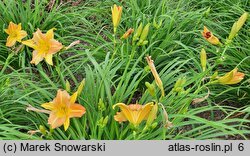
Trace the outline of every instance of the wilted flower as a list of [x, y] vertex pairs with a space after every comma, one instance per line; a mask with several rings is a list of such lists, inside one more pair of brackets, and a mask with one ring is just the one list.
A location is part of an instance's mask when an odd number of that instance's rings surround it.
[[165, 94], [162, 81], [161, 80], [157, 71], [156, 70], [154, 63], [154, 62], [151, 58], [151, 56], [147, 56], [146, 59], [148, 64], [155, 79], [157, 86], [160, 88], [162, 96], [166, 95]]
[[164, 106], [162, 105], [164, 104], [159, 103], [162, 107], [163, 113], [165, 120], [165, 122], [164, 127], [168, 129], [173, 127], [173, 123], [169, 121], [169, 119], [168, 114]]
[[134, 127], [137, 127], [143, 120], [147, 120], [150, 112], [154, 105], [153, 101], [144, 105], [137, 104], [133, 104], [127, 105], [123, 103], [118, 103], [113, 106], [113, 110], [117, 105], [121, 110], [121, 112], [117, 112], [117, 113], [114, 117], [114, 119], [120, 123], [128, 120], [130, 123], [134, 125]]
[[208, 30], [206, 26], [204, 26], [204, 29], [202, 33], [203, 37], [209, 42], [214, 45], [216, 45], [220, 44], [220, 42], [218, 38], [213, 35], [213, 33]]
[[117, 6], [115, 3], [113, 7], [111, 7], [112, 14], [112, 18], [114, 30], [114, 33], [116, 33], [116, 30], [120, 22], [122, 13], [122, 7], [121, 6]]
[[120, 38], [123, 39], [127, 39], [134, 31], [134, 29], [130, 28], [123, 34], [124, 35]]
[[61, 50], [63, 46], [62, 45], [61, 43], [54, 39], [54, 34], [53, 30], [55, 29], [51, 29], [45, 34], [44, 34], [38, 29], [34, 34], [33, 32], [33, 37], [31, 40], [23, 41], [22, 43], [34, 49], [33, 53], [33, 57], [31, 63], [35, 64], [36, 65], [45, 58], [45, 60], [48, 64], [53, 65], [52, 56], [54, 54]]
[[236, 68], [231, 71], [227, 73], [223, 76], [219, 78], [218, 77], [218, 82], [221, 84], [236, 84], [240, 82], [240, 81], [244, 79], [245, 74], [240, 72], [237, 72], [238, 69]]
[[41, 106], [51, 111], [50, 114], [48, 121], [48, 124], [50, 124], [52, 128], [52, 129], [62, 126], [60, 125], [64, 125], [65, 132], [67, 130], [70, 124], [70, 118], [77, 117], [82, 117], [82, 116], [86, 111], [86, 110], [82, 105], [78, 104], [75, 103], [77, 96], [78, 93], [76, 91], [71, 97], [66, 91], [58, 90], [57, 92], [57, 96], [55, 97], [53, 101], [46, 103], [42, 104]]
[[11, 47], [15, 45], [16, 42], [21, 42], [22, 39], [27, 36], [27, 35], [26, 31], [22, 30], [21, 23], [18, 24], [18, 25], [12, 22], [10, 22], [8, 28], [9, 29], [4, 29], [5, 32], [9, 35], [7, 39], [6, 45], [7, 47]]

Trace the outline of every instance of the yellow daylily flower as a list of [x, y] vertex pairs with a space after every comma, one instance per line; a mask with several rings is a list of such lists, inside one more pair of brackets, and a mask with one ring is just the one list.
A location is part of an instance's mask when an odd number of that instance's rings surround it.
[[238, 69], [236, 68], [231, 71], [227, 73], [223, 76], [219, 78], [218, 77], [218, 82], [221, 84], [236, 84], [240, 82], [240, 81], [244, 79], [245, 74], [240, 72], [237, 72]]
[[6, 45], [7, 47], [11, 47], [15, 45], [16, 42], [21, 42], [22, 39], [27, 36], [27, 32], [23, 30], [22, 31], [21, 23], [18, 24], [18, 25], [12, 22], [10, 22], [8, 26], [8, 29], [4, 29], [5, 32], [9, 35], [7, 39]]
[[123, 103], [118, 103], [113, 106], [113, 109], [118, 106], [121, 110], [121, 112], [117, 112], [117, 113], [114, 117], [114, 119], [120, 123], [123, 122], [128, 121], [136, 127], [144, 120], [148, 120], [147, 119], [151, 110], [155, 103], [151, 102], [144, 105], [137, 104], [133, 104], [127, 105]]
[[163, 84], [155, 67], [154, 62], [151, 58], [151, 56], [147, 56], [146, 59], [148, 64], [155, 79], [157, 86], [160, 88], [162, 96], [166, 96], [165, 95]]
[[121, 6], [117, 6], [115, 3], [113, 7], [111, 7], [112, 15], [112, 20], [114, 29], [114, 33], [116, 33], [116, 30], [120, 22], [121, 17], [122, 13], [122, 7]]
[[127, 39], [134, 31], [134, 29], [130, 28], [123, 34], [123, 36], [119, 39]]
[[24, 44], [34, 49], [33, 53], [33, 57], [31, 63], [36, 65], [45, 58], [45, 60], [48, 64], [53, 65], [52, 56], [54, 54], [61, 50], [63, 47], [63, 45], [61, 43], [54, 39], [54, 31], [53, 33], [54, 28], [52, 29], [51, 29], [45, 34], [42, 33], [40, 29], [39, 29], [34, 33], [33, 34], [33, 38], [29, 40], [21, 42]]
[[78, 104], [75, 103], [77, 96], [78, 93], [76, 91], [71, 97], [67, 92], [67, 91], [58, 90], [57, 92], [57, 96], [55, 97], [53, 101], [46, 103], [42, 104], [41, 106], [51, 111], [50, 114], [48, 121], [48, 124], [50, 124], [52, 128], [53, 129], [54, 129], [61, 126], [62, 125], [64, 125], [65, 132], [67, 130], [70, 124], [70, 118], [77, 117], [82, 117], [86, 112], [86, 110], [82, 105]]
[[214, 45], [216, 45], [221, 44], [218, 38], [213, 35], [213, 33], [208, 30], [206, 26], [204, 26], [204, 29], [202, 33], [203, 37], [209, 42]]

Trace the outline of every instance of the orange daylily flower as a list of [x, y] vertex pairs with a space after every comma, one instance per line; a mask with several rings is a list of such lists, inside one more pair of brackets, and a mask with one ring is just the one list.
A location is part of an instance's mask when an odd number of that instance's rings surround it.
[[240, 82], [240, 81], [244, 79], [245, 74], [240, 72], [237, 72], [238, 69], [236, 68], [231, 71], [227, 73], [223, 76], [219, 78], [218, 77], [218, 82], [222, 84], [236, 84]]
[[120, 38], [123, 39], [127, 39], [134, 31], [134, 29], [130, 28], [123, 34], [124, 35]]
[[78, 104], [75, 103], [77, 96], [78, 92], [75, 92], [71, 97], [67, 92], [67, 91], [58, 90], [57, 92], [57, 96], [55, 97], [53, 101], [46, 103], [42, 104], [41, 106], [51, 111], [50, 114], [48, 121], [48, 124], [50, 124], [52, 128], [52, 129], [62, 126], [60, 125], [64, 125], [65, 132], [67, 130], [70, 124], [70, 118], [77, 117], [82, 117], [86, 112], [86, 110], [82, 105]]
[[144, 105], [137, 104], [133, 104], [127, 105], [123, 103], [118, 103], [113, 106], [113, 109], [118, 106], [121, 110], [121, 112], [117, 112], [117, 113], [114, 117], [114, 119], [120, 123], [126, 121], [128, 121], [136, 127], [144, 120], [147, 120], [150, 112], [151, 112], [152, 108], [153, 108], [154, 104], [155, 103], [151, 102]]
[[45, 34], [42, 33], [39, 28], [34, 34], [33, 32], [33, 37], [31, 40], [23, 41], [22, 43], [34, 49], [33, 53], [33, 57], [31, 63], [36, 65], [45, 58], [45, 60], [48, 64], [53, 65], [52, 56], [54, 54], [61, 50], [63, 47], [63, 45], [61, 43], [54, 39], [54, 31], [53, 33], [54, 28], [52, 28]]
[[27, 32], [23, 30], [22, 31], [21, 23], [18, 24], [18, 25], [12, 22], [10, 22], [8, 28], [9, 29], [4, 29], [5, 32], [9, 35], [7, 39], [6, 45], [7, 47], [11, 47], [15, 45], [16, 42], [21, 42], [22, 39], [27, 36]]
[[216, 45], [220, 44], [220, 42], [218, 38], [213, 35], [213, 33], [208, 30], [206, 26], [204, 26], [204, 29], [202, 33], [203, 37], [209, 42], [214, 45]]
[[121, 17], [122, 13], [122, 7], [121, 6], [117, 6], [115, 3], [113, 7], [111, 7], [112, 15], [112, 20], [114, 29], [114, 33], [116, 33], [116, 30], [120, 22]]

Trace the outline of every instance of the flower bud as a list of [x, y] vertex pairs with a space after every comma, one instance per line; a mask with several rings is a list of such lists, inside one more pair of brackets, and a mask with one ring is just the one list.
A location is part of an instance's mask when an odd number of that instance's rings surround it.
[[155, 129], [157, 127], [158, 123], [156, 122], [154, 122], [151, 126], [152, 129]]
[[208, 17], [208, 16], [210, 13], [211, 8], [209, 7], [203, 14], [204, 17]]
[[140, 38], [140, 40], [144, 41], [147, 37], [149, 31], [150, 23], [149, 23], [143, 28]]
[[150, 94], [150, 95], [154, 97], [155, 95], [155, 86], [154, 85], [149, 83], [150, 82], [145, 82], [146, 87], [147, 87]]
[[80, 95], [82, 91], [85, 84], [85, 79], [83, 79], [80, 84], [77, 90], [78, 94], [78, 97]]
[[40, 132], [44, 135], [46, 135], [46, 128], [42, 125], [40, 125], [39, 128]]
[[210, 81], [213, 81], [215, 78], [216, 80], [216, 78], [218, 75], [218, 71], [217, 71], [211, 76]]
[[200, 53], [200, 57], [201, 65], [203, 72], [206, 70], [206, 62], [207, 58], [205, 49], [203, 47]]
[[141, 22], [135, 33], [133, 37], [133, 42], [137, 41], [139, 38], [141, 34], [143, 27], [143, 26]]
[[106, 107], [105, 109], [105, 105], [102, 99], [100, 97], [98, 105], [98, 110], [102, 112], [105, 111]]
[[150, 112], [147, 120], [146, 124], [149, 128], [151, 126], [157, 115], [158, 109], [158, 105], [159, 104], [155, 103]]
[[232, 27], [231, 31], [229, 35], [228, 40], [232, 40], [236, 35], [238, 32], [242, 27], [247, 19], [248, 15], [248, 13], [246, 12], [242, 14], [242, 16], [238, 19], [239, 20], [235, 22]]
[[186, 82], [186, 78], [184, 76], [183, 78], [179, 78], [176, 82], [173, 89], [174, 92], [180, 92], [184, 91], [184, 88], [183, 87]]
[[162, 25], [163, 20], [160, 20], [159, 24], [158, 25], [155, 19], [154, 18], [153, 25], [156, 29], [159, 29]]
[[72, 91], [71, 90], [70, 84], [68, 80], [66, 80], [66, 86], [65, 90], [68, 92]]

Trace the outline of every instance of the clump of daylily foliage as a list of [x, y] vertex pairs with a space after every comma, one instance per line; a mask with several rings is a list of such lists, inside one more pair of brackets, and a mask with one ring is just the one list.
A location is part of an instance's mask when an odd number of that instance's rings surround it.
[[[130, 104], [126, 104], [124, 100], [118, 103], [114, 103], [112, 107], [117, 113], [112, 118], [119, 123], [128, 122], [135, 135], [140, 132], [142, 133], [160, 126], [170, 129], [174, 127], [174, 123], [169, 120], [168, 114], [171, 114], [163, 103], [165, 98], [171, 94], [175, 93], [180, 94], [189, 94], [189, 90], [185, 90], [184, 85], [188, 78], [184, 77], [176, 81], [171, 93], [166, 94], [163, 83], [157, 71], [151, 56], [145, 56], [145, 61], [148, 65], [147, 67], [151, 72], [154, 78], [155, 82], [146, 82], [147, 91], [153, 100], [143, 104], [136, 103]], [[212, 44], [210, 46], [219, 46], [222, 51], [217, 61], [215, 61], [213, 65], [208, 66], [206, 50], [202, 47], [200, 54], [200, 63], [204, 77], [203, 81], [194, 93], [197, 95], [202, 90], [207, 88], [208, 92], [206, 96], [201, 98], [193, 98], [191, 103], [194, 104], [204, 101], [210, 95], [209, 85], [222, 84], [228, 85], [240, 83], [244, 78], [244, 73], [238, 72], [238, 68], [230, 69], [228, 73], [220, 76], [218, 71], [213, 71], [221, 62], [224, 57], [226, 51], [232, 41], [244, 24], [248, 16], [248, 13], [244, 13], [234, 24], [229, 35], [224, 44], [205, 26], [203, 31], [201, 33], [205, 40]], [[36, 32], [33, 33], [32, 39], [27, 39], [27, 32], [22, 29], [21, 23], [17, 24], [10, 22], [8, 28], [4, 31], [9, 35], [5, 46], [10, 47], [27, 46], [33, 49], [31, 64], [38, 65], [41, 61], [45, 60], [47, 64], [53, 66], [53, 55], [63, 50], [68, 49], [79, 43], [79, 41], [74, 42], [68, 46], [65, 46], [54, 38], [54, 34], [55, 28], [50, 29], [45, 33], [38, 28]], [[55, 129], [63, 125], [66, 132], [70, 125], [70, 118], [84, 118], [84, 114], [90, 111], [81, 104], [76, 103], [78, 96], [80, 96], [86, 82], [83, 80], [74, 93], [70, 97], [69, 92], [70, 84], [67, 82], [65, 90], [59, 88], [54, 99], [40, 105], [45, 109], [32, 107], [32, 104], [27, 107], [27, 111], [31, 111], [48, 114], [48, 122], [47, 122], [51, 129]], [[118, 39], [117, 31], [122, 15], [122, 7], [115, 5], [111, 8], [112, 12], [112, 15], [114, 43], [114, 50], [119, 42], [116, 40], [129, 40], [134, 49], [149, 44], [147, 39], [151, 24], [149, 23], [145, 25], [141, 24], [136, 28], [130, 28]], [[39, 130], [29, 131], [32, 134], [39, 132], [46, 136], [47, 133], [44, 126], [40, 126]], [[100, 122], [95, 124], [107, 124], [110, 118], [103, 118]], [[155, 119], [159, 116], [161, 116], [161, 123], [155, 122]], [[115, 57], [117, 51], [115, 49], [111, 59]], [[131, 58], [133, 58], [135, 51], [132, 51]], [[139, 128], [143, 125], [143, 129]]]

